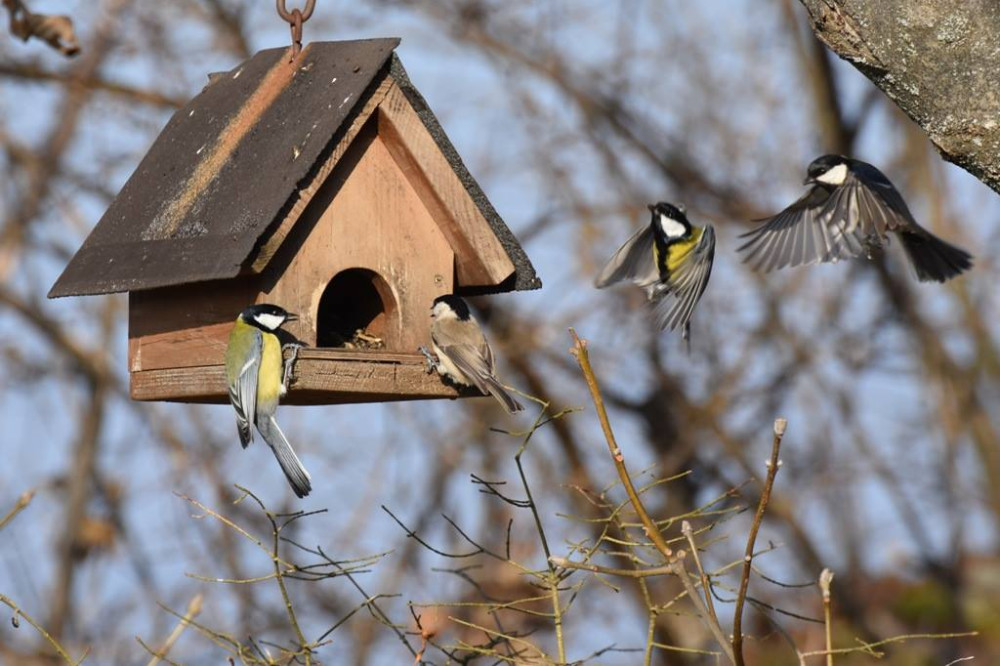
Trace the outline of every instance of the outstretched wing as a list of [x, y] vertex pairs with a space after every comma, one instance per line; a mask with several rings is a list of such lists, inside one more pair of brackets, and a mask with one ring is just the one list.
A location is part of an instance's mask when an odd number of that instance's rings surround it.
[[694, 310], [708, 283], [714, 259], [715, 245], [715, 235], [713, 226], [705, 226], [697, 244], [670, 273], [667, 281], [654, 296], [654, 312], [657, 323], [661, 330], [684, 329], [686, 338], [687, 327]]
[[744, 254], [743, 262], [748, 264], [755, 270], [766, 272], [790, 266], [830, 261], [832, 253], [837, 246], [835, 239], [837, 235], [831, 232], [826, 223], [826, 207], [832, 198], [830, 192], [821, 186], [814, 186], [802, 197], [773, 217], [765, 219], [760, 227], [740, 235], [748, 240], [736, 250]]
[[851, 171], [843, 185], [834, 191], [824, 206], [821, 215], [825, 221], [833, 242], [831, 258], [843, 258], [857, 256], [873, 244], [879, 244], [889, 231], [913, 230], [917, 233], [924, 231], [915, 221], [902, 198], [889, 181], [876, 168], [861, 164], [854, 167], [862, 171], [862, 178]]
[[[845, 184], [853, 184], [864, 188], [867, 205], [877, 205], [886, 217], [880, 219], [888, 226], [884, 228], [878, 227], [878, 231], [884, 235], [885, 229], [896, 231], [911, 225], [919, 227], [903, 198], [884, 174], [872, 165], [859, 161], [854, 161], [849, 178]], [[888, 211], [883, 209], [888, 206]]]
[[252, 334], [252, 339], [249, 352], [237, 378], [230, 383], [229, 391], [230, 401], [236, 412], [237, 422], [241, 443], [244, 448], [253, 440], [252, 426], [255, 422], [258, 375], [261, 362], [263, 342], [262, 335], [259, 330], [253, 329]]
[[645, 288], [659, 279], [659, 272], [656, 266], [653, 252], [654, 242], [654, 236], [651, 225], [647, 225], [639, 230], [622, 245], [611, 258], [596, 278], [594, 283], [597, 288], [603, 288], [617, 282], [629, 280]]

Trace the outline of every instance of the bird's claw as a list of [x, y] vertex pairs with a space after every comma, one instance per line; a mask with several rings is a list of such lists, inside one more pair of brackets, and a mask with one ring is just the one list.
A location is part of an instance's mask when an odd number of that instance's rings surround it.
[[427, 367], [427, 374], [432, 374], [437, 368], [439, 364], [439, 361], [433, 353], [428, 350], [426, 346], [419, 346], [418, 351], [425, 356]]
[[306, 345], [299, 343], [287, 343], [282, 346], [282, 353], [287, 349], [291, 349], [291, 353], [288, 359], [284, 361], [284, 366], [282, 380], [282, 394], [286, 393], [288, 389], [288, 385], [293, 373], [293, 367], [296, 361], [299, 351]]

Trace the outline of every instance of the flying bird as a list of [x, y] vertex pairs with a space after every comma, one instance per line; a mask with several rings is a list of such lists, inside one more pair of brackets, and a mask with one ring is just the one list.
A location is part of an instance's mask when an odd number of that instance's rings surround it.
[[697, 227], [691, 224], [683, 207], [664, 202], [648, 206], [651, 216], [650, 224], [637, 231], [612, 257], [595, 280], [595, 287], [602, 288], [621, 281], [630, 281], [644, 289], [653, 308], [655, 320], [661, 330], [682, 329], [685, 341], [689, 338], [691, 316], [708, 283], [714, 260], [715, 234], [712, 226]]
[[870, 257], [873, 250], [887, 244], [889, 232], [895, 233], [920, 281], [944, 282], [972, 267], [972, 255], [936, 237], [916, 222], [901, 195], [882, 172], [868, 163], [839, 155], [824, 155], [810, 163], [804, 185], [813, 185], [806, 194], [757, 228], [741, 235], [748, 240], [736, 251], [744, 253], [743, 261], [756, 270], [767, 271], [805, 264], [834, 262], [864, 254]]
[[310, 476], [296, 455], [274, 418], [280, 398], [286, 393], [287, 368], [282, 372], [282, 347], [276, 332], [286, 321], [293, 321], [298, 318], [277, 305], [259, 304], [248, 307], [240, 314], [230, 335], [225, 355], [225, 364], [230, 400], [236, 412], [238, 430], [241, 443], [245, 449], [254, 437], [251, 426], [255, 425], [259, 433], [272, 450], [294, 493], [300, 498], [308, 495], [311, 489]]

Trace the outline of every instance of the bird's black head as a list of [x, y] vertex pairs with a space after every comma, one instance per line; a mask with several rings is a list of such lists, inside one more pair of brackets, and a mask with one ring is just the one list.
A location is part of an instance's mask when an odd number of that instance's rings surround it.
[[433, 302], [432, 309], [432, 315], [436, 318], [449, 311], [453, 312], [458, 319], [467, 321], [470, 317], [470, 311], [463, 299], [453, 294], [446, 294], [436, 298]]
[[287, 321], [293, 321], [297, 320], [297, 315], [288, 312], [279, 306], [265, 303], [250, 306], [243, 311], [240, 316], [243, 321], [258, 328], [268, 331], [275, 331]]
[[691, 232], [691, 224], [686, 216], [686, 208], [682, 205], [675, 205], [665, 202], [660, 202], [647, 206], [652, 215], [652, 223], [655, 230], [667, 241], [674, 240], [688, 236]]
[[817, 158], [810, 163], [807, 169], [807, 177], [803, 184], [811, 184], [816, 183], [830, 185], [840, 185], [846, 177], [850, 159], [844, 156], [833, 154], [827, 154]]

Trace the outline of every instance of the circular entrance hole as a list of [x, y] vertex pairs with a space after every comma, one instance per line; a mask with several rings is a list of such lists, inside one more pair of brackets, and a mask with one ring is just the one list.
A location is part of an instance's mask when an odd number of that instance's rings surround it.
[[377, 273], [366, 269], [354, 268], [339, 272], [327, 285], [320, 300], [317, 321], [317, 347], [343, 347], [359, 349], [380, 349], [388, 346], [389, 319], [395, 315], [396, 306], [388, 285]]

